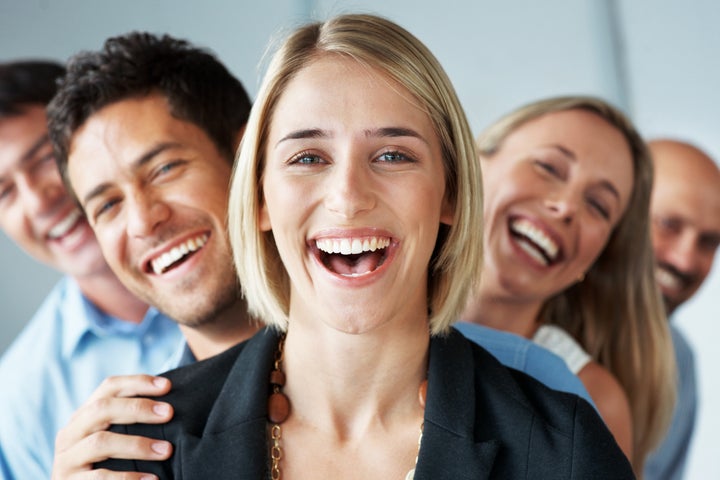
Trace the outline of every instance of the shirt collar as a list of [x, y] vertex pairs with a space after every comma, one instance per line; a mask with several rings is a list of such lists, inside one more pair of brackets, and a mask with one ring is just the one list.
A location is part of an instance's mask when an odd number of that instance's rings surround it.
[[149, 329], [156, 319], [162, 315], [157, 309], [150, 307], [146, 313], [141, 323], [137, 324], [113, 317], [102, 312], [88, 299], [84, 296], [78, 284], [72, 278], [66, 278], [65, 287], [62, 293], [60, 314], [63, 318], [62, 354], [67, 358], [71, 357], [77, 350], [86, 336], [91, 335], [101, 338], [110, 335], [142, 335]]

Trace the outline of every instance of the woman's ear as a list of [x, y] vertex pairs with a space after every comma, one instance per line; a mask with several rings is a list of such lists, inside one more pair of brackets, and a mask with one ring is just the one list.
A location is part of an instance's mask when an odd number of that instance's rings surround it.
[[269, 214], [267, 210], [267, 205], [264, 200], [264, 196], [262, 192], [259, 193], [261, 199], [262, 205], [260, 206], [258, 222], [260, 230], [264, 232], [271, 231], [272, 229], [270, 218]]
[[267, 210], [267, 205], [264, 201], [260, 208], [260, 212], [258, 220], [258, 224], [261, 232], [269, 232], [272, 228], [272, 224], [270, 221], [270, 215]]
[[442, 202], [440, 216], [440, 223], [448, 225], [453, 225], [454, 221], [454, 207], [451, 202], [447, 195], [445, 195]]

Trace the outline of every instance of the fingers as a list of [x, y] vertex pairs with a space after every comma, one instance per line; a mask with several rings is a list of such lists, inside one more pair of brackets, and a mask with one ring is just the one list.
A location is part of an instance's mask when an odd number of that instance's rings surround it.
[[59, 431], [56, 440], [56, 451], [62, 451], [86, 437], [94, 433], [105, 430], [112, 424], [122, 424], [145, 423], [151, 424], [166, 423], [172, 418], [173, 409], [170, 404], [145, 398], [137, 398], [107, 397], [97, 399], [85, 404], [76, 411], [67, 425]]
[[[53, 467], [53, 479], [75, 479], [79, 480], [100, 478], [111, 480], [129, 478], [136, 479], [145, 478], [143, 474], [137, 473], [132, 474], [106, 471], [108, 470], [91, 470], [92, 464], [109, 458], [160, 461], [165, 460], [172, 455], [172, 446], [169, 442], [137, 436], [124, 435], [106, 431], [100, 431], [86, 437], [62, 452], [56, 452]], [[150, 476], [146, 478], [155, 478]]]
[[128, 375], [124, 376], [115, 376], [105, 379], [97, 389], [93, 393], [88, 400], [88, 403], [101, 398], [114, 397], [153, 396], [160, 396], [169, 392], [171, 387], [171, 383], [167, 378], [148, 375]]
[[53, 472], [52, 480], [159, 480], [156, 475], [143, 473], [129, 472], [118, 472], [102, 469], [92, 470], [64, 477], [57, 475]]
[[172, 453], [172, 447], [169, 442], [141, 437], [127, 435], [106, 431], [111, 424], [122, 424], [143, 423], [154, 424], [167, 422], [172, 418], [173, 410], [171, 405], [148, 398], [135, 398], [136, 395], [151, 396], [163, 395], [170, 390], [171, 384], [166, 378], [146, 375], [109, 377], [99, 386], [87, 402], [74, 413], [70, 421], [58, 434], [56, 438], [53, 479], [76, 479], [81, 480], [99, 478], [112, 480], [126, 478], [138, 479], [143, 478], [141, 474], [132, 474], [99, 470], [92, 471], [92, 464], [111, 458], [145, 460], [166, 460]]

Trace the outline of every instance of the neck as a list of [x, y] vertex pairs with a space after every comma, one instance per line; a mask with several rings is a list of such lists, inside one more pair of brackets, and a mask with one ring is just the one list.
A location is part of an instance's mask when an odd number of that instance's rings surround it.
[[108, 266], [102, 272], [86, 276], [74, 278], [83, 294], [92, 303], [102, 312], [118, 319], [133, 323], [141, 323], [148, 309], [148, 305], [139, 299], [128, 290], [124, 286], [112, 272]]
[[422, 381], [426, 379], [429, 343], [428, 328], [418, 328], [418, 317], [400, 332], [388, 332], [394, 327], [382, 326], [372, 333], [352, 334], [328, 328], [305, 328], [292, 319], [285, 343], [283, 365], [287, 380], [284, 391], [290, 399], [293, 419], [311, 419], [314, 427], [335, 432], [336, 438], [360, 437], [377, 422], [388, 424], [394, 419], [411, 416], [413, 424], [417, 422], [418, 402], [418, 390]]
[[258, 324], [251, 320], [247, 312], [247, 305], [241, 298], [210, 320], [193, 327], [180, 325], [181, 330], [185, 336], [188, 346], [197, 360], [202, 360], [218, 354], [246, 340], [256, 333], [259, 328]]
[[481, 288], [479, 294], [470, 301], [461, 318], [466, 321], [486, 326], [494, 329], [506, 331], [528, 338], [533, 336], [538, 327], [539, 314], [543, 304], [536, 301], [523, 302], [515, 298], [493, 295]]

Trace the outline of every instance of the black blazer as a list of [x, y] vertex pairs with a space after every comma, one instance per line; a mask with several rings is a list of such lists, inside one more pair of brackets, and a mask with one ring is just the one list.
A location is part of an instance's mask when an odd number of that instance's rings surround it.
[[[584, 400], [574, 395], [551, 390], [523, 373], [504, 367], [491, 355], [453, 329], [448, 336], [430, 340], [428, 384], [423, 436], [415, 474], [415, 480], [461, 479], [634, 479], [630, 464], [593, 408]], [[162, 399], [174, 405], [175, 417], [166, 425], [148, 425], [112, 426], [113, 431], [169, 440], [175, 447], [173, 456], [165, 462], [111, 460], [96, 466], [116, 470], [151, 472], [163, 479], [268, 479], [269, 475], [266, 402], [269, 392], [269, 376], [279, 336], [265, 329], [249, 340], [213, 358], [167, 373], [173, 384], [173, 390]]]

